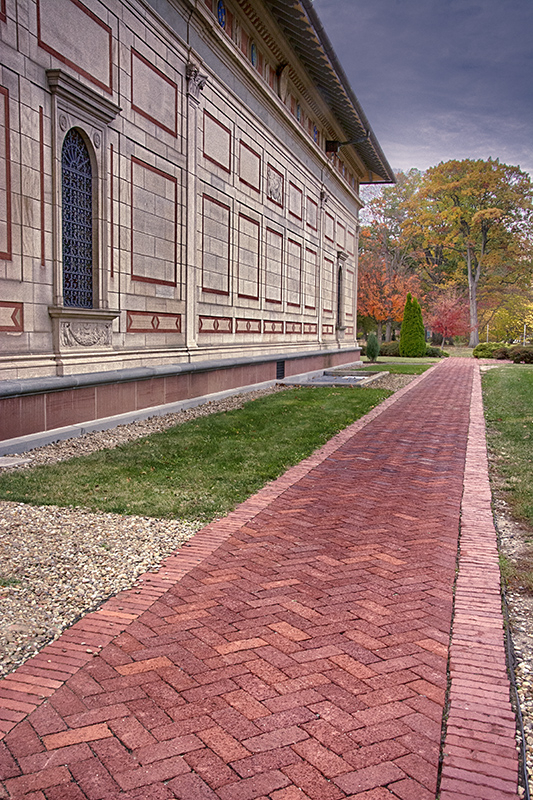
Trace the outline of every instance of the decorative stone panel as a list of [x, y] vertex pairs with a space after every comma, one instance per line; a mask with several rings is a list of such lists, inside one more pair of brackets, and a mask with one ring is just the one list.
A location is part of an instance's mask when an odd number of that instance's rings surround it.
[[112, 94], [112, 29], [78, 0], [37, 0], [38, 34], [38, 43], [41, 48], [109, 94]]
[[233, 327], [233, 322], [231, 317], [214, 317], [201, 315], [199, 318], [199, 333], [220, 334], [225, 334], [232, 333]]
[[24, 328], [23, 303], [0, 301], [0, 331], [13, 332], [22, 332]]
[[113, 320], [119, 315], [120, 311], [57, 307], [51, 307], [47, 310], [52, 318], [55, 351], [63, 353], [74, 350], [86, 350], [90, 349], [107, 350], [112, 348], [112, 330]]
[[235, 333], [261, 333], [261, 320], [257, 319], [249, 319], [237, 318], [235, 321]]
[[181, 333], [181, 314], [143, 312], [139, 311], [127, 311], [127, 332], [136, 333], [156, 332], [161, 333]]

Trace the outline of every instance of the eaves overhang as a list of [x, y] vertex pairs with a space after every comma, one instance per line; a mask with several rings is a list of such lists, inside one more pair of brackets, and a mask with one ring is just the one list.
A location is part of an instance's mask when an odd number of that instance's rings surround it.
[[368, 171], [368, 176], [361, 179], [360, 183], [395, 183], [395, 177], [348, 80], [314, 8], [311, 0], [263, 0], [271, 13], [324, 101], [330, 109], [348, 141], [365, 139], [359, 143], [347, 146], [353, 147]]

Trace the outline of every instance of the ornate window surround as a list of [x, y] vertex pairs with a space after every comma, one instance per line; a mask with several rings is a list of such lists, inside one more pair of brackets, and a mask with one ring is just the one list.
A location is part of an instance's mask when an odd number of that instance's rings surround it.
[[[48, 308], [53, 322], [54, 348], [57, 353], [75, 348], [111, 348], [111, 321], [119, 315], [119, 310], [109, 310], [108, 295], [107, 234], [108, 224], [107, 157], [107, 126], [121, 110], [119, 106], [59, 68], [46, 71], [52, 98], [52, 165], [54, 305]], [[62, 153], [65, 136], [74, 127], [83, 137], [90, 156], [93, 178], [93, 270], [94, 276], [93, 309], [65, 307], [63, 297], [62, 218]]]

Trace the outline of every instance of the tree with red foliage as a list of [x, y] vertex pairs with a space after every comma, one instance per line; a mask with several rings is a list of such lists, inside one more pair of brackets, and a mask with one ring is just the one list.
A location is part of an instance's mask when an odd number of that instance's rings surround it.
[[464, 297], [459, 294], [455, 288], [452, 288], [439, 293], [430, 305], [430, 309], [427, 321], [428, 326], [433, 332], [442, 336], [443, 342], [451, 337], [469, 335], [470, 331], [468, 302]]

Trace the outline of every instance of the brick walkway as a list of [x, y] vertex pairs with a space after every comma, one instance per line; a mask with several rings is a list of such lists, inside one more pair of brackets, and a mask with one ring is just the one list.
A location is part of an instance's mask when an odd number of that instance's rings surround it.
[[[449, 359], [408, 386], [220, 521], [207, 526], [153, 574], [84, 618], [0, 684], [0, 779], [0, 797], [39, 800], [307, 800], [392, 800], [435, 800], [439, 779], [441, 800], [515, 800], [517, 760], [503, 645], [498, 566], [490, 507], [478, 367], [471, 360]], [[450, 697], [441, 781], [439, 763], [449, 655]], [[453, 593], [461, 518], [461, 552], [452, 640]]]

